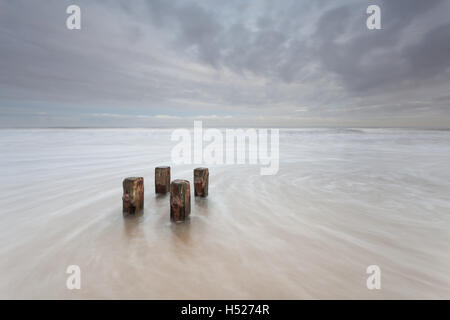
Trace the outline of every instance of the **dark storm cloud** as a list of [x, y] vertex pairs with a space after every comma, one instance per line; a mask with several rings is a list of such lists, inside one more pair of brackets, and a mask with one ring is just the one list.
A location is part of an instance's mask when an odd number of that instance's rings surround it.
[[421, 42], [404, 48], [401, 53], [405, 57], [413, 71], [410, 75], [418, 79], [422, 79], [437, 76], [444, 74], [448, 74], [450, 66], [450, 22], [448, 24], [434, 28], [426, 33]]
[[[414, 43], [400, 48], [396, 47], [401, 42], [406, 30], [412, 22], [440, 5], [443, 1], [438, 0], [434, 1], [379, 1], [383, 16], [383, 29], [378, 32], [372, 32], [364, 28], [364, 22], [358, 21], [357, 32], [349, 27], [352, 15], [352, 6], [341, 7], [325, 13], [319, 21], [317, 31], [315, 35], [318, 41], [317, 53], [325, 69], [338, 75], [346, 87], [356, 93], [365, 93], [372, 90], [384, 90], [393, 85], [398, 85], [402, 82], [411, 86], [447, 72], [450, 65], [448, 58], [450, 54], [450, 34], [447, 26], [437, 26], [423, 35], [419, 34]], [[339, 43], [335, 40], [345, 33], [353, 33], [350, 40]]]
[[[320, 124], [321, 119], [367, 123], [369, 118], [375, 126], [390, 117], [399, 118], [403, 124], [420, 115], [432, 117], [425, 122], [448, 119], [448, 87], [450, 83], [450, 39], [449, 2], [440, 0], [352, 1], [268, 1], [185, 1], [177, 0], [127, 1], [123, 0], [99, 2], [87, 1], [0, 1], [0, 103], [1, 125], [8, 125], [20, 118], [20, 124], [33, 123], [35, 115], [54, 125], [66, 118], [74, 117], [87, 125], [97, 124], [100, 116], [113, 126], [122, 118], [149, 122], [205, 115], [212, 119], [245, 119], [245, 123], [264, 121], [281, 125]], [[72, 3], [80, 5], [82, 12], [82, 31], [70, 31], [65, 28], [65, 8]], [[366, 24], [368, 4], [378, 4], [382, 11], [382, 30], [367, 30]]]

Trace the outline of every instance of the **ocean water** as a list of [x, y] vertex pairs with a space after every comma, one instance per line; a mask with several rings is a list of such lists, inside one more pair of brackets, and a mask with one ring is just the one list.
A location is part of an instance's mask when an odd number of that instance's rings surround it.
[[[25, 130], [0, 130], [0, 298], [40, 298], [87, 299], [93, 298], [154, 299], [310, 299], [450, 298], [450, 131], [403, 130], [399, 129], [296, 129], [280, 131], [280, 169], [276, 176], [260, 176], [259, 166], [251, 165], [210, 166], [210, 185], [208, 199], [192, 199], [192, 214], [185, 224], [172, 224], [169, 219], [169, 196], [155, 196], [154, 191], [154, 166], [172, 165], [172, 178], [192, 179], [193, 165], [175, 165], [171, 163], [170, 152], [175, 143], [170, 141], [171, 129], [27, 129]], [[126, 176], [143, 176], [145, 184], [145, 210], [139, 216], [123, 216], [121, 207], [122, 181]], [[78, 265], [81, 269], [81, 290], [67, 290], [67, 265]], [[368, 290], [366, 267], [377, 264], [381, 270], [381, 290]]]

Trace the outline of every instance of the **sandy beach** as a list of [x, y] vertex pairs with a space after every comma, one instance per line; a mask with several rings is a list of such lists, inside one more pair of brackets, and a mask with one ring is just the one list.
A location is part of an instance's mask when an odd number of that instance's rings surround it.
[[[260, 176], [259, 167], [250, 165], [210, 166], [209, 198], [192, 200], [192, 214], [185, 224], [172, 224], [169, 218], [169, 197], [154, 194], [154, 166], [170, 164], [173, 178], [192, 180], [192, 165], [171, 165], [170, 151], [173, 146], [169, 129], [40, 129], [4, 130], [0, 134], [0, 161], [1, 173], [0, 196], [0, 298], [73, 299], [105, 298], [142, 299], [280, 299], [342, 298], [357, 299], [450, 298], [450, 132], [434, 130], [376, 129], [281, 129], [280, 134], [280, 169], [276, 176]], [[122, 181], [126, 176], [143, 176], [145, 183], [145, 212], [132, 217], [122, 215]], [[367, 290], [366, 267], [375, 264], [382, 269], [382, 290]], [[68, 290], [66, 268], [73, 263], [81, 267], [81, 290]]]

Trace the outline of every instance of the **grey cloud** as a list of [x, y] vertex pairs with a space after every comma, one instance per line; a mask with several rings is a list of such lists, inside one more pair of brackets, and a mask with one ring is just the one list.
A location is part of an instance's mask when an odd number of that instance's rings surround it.
[[[397, 87], [403, 84], [411, 86], [417, 85], [417, 81], [422, 81], [426, 78], [437, 76], [450, 66], [448, 59], [449, 53], [448, 46], [450, 35], [447, 28], [441, 26], [434, 28], [418, 39], [415, 44], [398, 49], [397, 45], [401, 40], [404, 31], [410, 24], [413, 19], [425, 14], [434, 7], [439, 5], [442, 1], [433, 1], [427, 2], [417, 0], [413, 1], [381, 1], [383, 24], [383, 30], [374, 32], [363, 28], [347, 41], [338, 43], [335, 39], [348, 32], [351, 18], [350, 7], [347, 6], [331, 10], [323, 15], [319, 22], [318, 32], [314, 35], [322, 41], [318, 41], [317, 54], [321, 59], [325, 71], [330, 71], [338, 75], [344, 86], [355, 93], [365, 94], [369, 91], [385, 90], [390, 87]], [[358, 25], [363, 26], [363, 21], [359, 21]], [[361, 10], [367, 6], [361, 5]], [[437, 55], [438, 59], [432, 57]]]
[[410, 46], [403, 49], [402, 55], [407, 58], [410, 68], [415, 71], [411, 75], [420, 80], [439, 75], [444, 74], [448, 77], [450, 69], [450, 23], [435, 28], [426, 33], [421, 42]]
[[[450, 8], [449, 3], [441, 0], [429, 1], [410, 0], [390, 1], [273, 1], [165, 1], [159, 0], [130, 2], [122, 0], [102, 2], [80, 1], [83, 19], [81, 32], [65, 30], [65, 8], [71, 1], [0, 1], [0, 110], [15, 105], [22, 113], [33, 105], [31, 116], [41, 112], [64, 115], [83, 113], [82, 121], [88, 121], [87, 114], [125, 114], [129, 116], [165, 114], [182, 118], [207, 113], [275, 117], [288, 117], [304, 106], [308, 106], [301, 114], [306, 119], [319, 116], [351, 119], [405, 117], [427, 110], [430, 115], [448, 117], [446, 99], [420, 105], [413, 102], [425, 95], [429, 102], [446, 96], [445, 86], [450, 83], [450, 25], [442, 12]], [[378, 3], [382, 9], [382, 30], [370, 31], [365, 26], [367, 4]]]

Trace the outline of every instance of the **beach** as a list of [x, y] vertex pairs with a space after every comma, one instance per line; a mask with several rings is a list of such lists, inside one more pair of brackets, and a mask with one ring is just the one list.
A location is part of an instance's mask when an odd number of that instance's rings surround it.
[[[194, 165], [175, 165], [171, 163], [171, 129], [2, 129], [0, 137], [0, 299], [330, 299], [450, 299], [450, 130], [304, 128], [300, 129], [280, 129], [279, 169], [276, 175], [262, 176], [258, 165], [209, 165], [209, 197], [202, 199], [192, 197], [192, 211], [188, 221], [178, 224], [170, 223], [169, 195], [156, 195], [154, 191], [154, 167], [162, 165], [170, 165], [172, 179], [192, 179]], [[143, 176], [145, 188], [144, 213], [125, 217], [122, 212], [122, 180], [132, 176]], [[68, 265], [78, 265], [81, 270], [81, 290], [68, 290], [66, 285]], [[366, 268], [371, 265], [380, 266], [381, 274], [381, 290], [368, 290]]]

